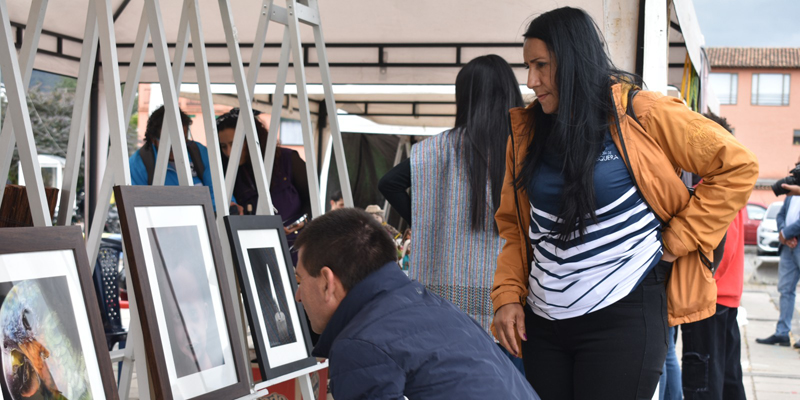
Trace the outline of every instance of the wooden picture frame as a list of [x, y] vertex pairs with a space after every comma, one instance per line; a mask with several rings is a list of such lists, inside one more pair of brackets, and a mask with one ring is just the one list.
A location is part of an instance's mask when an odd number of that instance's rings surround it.
[[[0, 229], [0, 340], [5, 344], [0, 351], [1, 388], [0, 399], [10, 400], [12, 390], [19, 398], [24, 391], [30, 397], [39, 394], [43, 397], [56, 391], [70, 399], [88, 395], [95, 399], [119, 399], [92, 278], [92, 268], [87, 256], [81, 229], [75, 225], [67, 227], [7, 228]], [[12, 358], [16, 364], [9, 375]]]
[[156, 186], [117, 186], [113, 189], [120, 212], [121, 224], [143, 333], [153, 398], [166, 400], [177, 399], [234, 399], [250, 393], [248, 362], [239, 343], [242, 336], [233, 316], [235, 295], [230, 292], [208, 187]]
[[311, 354], [312, 347], [303, 306], [294, 300], [297, 287], [292, 260], [280, 216], [228, 216], [224, 219], [233, 252], [233, 259], [243, 298], [260, 370], [263, 380], [270, 380], [316, 364], [316, 360]]

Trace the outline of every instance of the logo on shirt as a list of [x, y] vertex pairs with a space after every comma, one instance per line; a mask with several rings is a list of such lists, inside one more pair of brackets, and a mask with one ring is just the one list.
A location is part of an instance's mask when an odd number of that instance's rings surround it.
[[617, 160], [620, 158], [610, 150], [604, 150], [600, 156], [598, 157], [597, 162], [601, 162]]

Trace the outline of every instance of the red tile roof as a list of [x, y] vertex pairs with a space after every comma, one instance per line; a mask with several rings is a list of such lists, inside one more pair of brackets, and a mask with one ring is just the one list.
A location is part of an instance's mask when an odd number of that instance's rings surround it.
[[720, 48], [706, 48], [706, 52], [708, 56], [712, 68], [716, 67], [737, 68], [800, 68], [800, 48], [745, 48], [724, 47]]

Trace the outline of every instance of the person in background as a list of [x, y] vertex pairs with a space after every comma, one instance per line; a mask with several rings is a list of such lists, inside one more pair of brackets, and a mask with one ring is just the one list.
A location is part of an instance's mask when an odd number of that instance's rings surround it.
[[[366, 207], [365, 211], [373, 217], [377, 221], [381, 224], [390, 236], [395, 242], [399, 242], [401, 238], [401, 234], [396, 228], [384, 221], [384, 210], [377, 205], [370, 205]], [[398, 247], [402, 246], [402, 242], [398, 243]]]
[[[387, 173], [379, 182], [379, 189], [396, 211], [414, 228], [409, 265], [409, 277], [419, 281], [429, 290], [452, 302], [473, 318], [488, 332], [494, 315], [490, 295], [498, 255], [504, 242], [500, 237], [493, 217], [498, 208], [504, 173], [504, 153], [511, 130], [508, 109], [524, 105], [516, 77], [507, 62], [496, 54], [474, 58], [456, 76], [456, 122], [452, 129], [418, 143], [412, 147], [410, 159], [402, 162]], [[521, 372], [523, 364], [519, 358], [508, 355]], [[412, 197], [406, 191], [410, 186]]]
[[[783, 188], [789, 191], [776, 218], [780, 244], [779, 249], [778, 290], [780, 294], [779, 308], [780, 312], [775, 333], [769, 337], [756, 339], [757, 343], [770, 345], [791, 346], [790, 336], [793, 316], [795, 305], [796, 289], [800, 276], [800, 250], [797, 246], [800, 235], [800, 195], [800, 188], [796, 185], [781, 184]], [[800, 339], [794, 343], [794, 348], [800, 349]]]
[[678, 328], [677, 327], [669, 327], [667, 338], [668, 342], [668, 346], [666, 358], [659, 381], [659, 400], [683, 400], [683, 390], [681, 378], [681, 366], [676, 353], [676, 345]]
[[[741, 339], [737, 317], [743, 289], [744, 273], [744, 222], [746, 218], [746, 211], [742, 208], [728, 227], [724, 245], [724, 251], [714, 276], [717, 288], [716, 313], [707, 319], [681, 325], [683, 347], [682, 354], [683, 375], [682, 373], [683, 398], [690, 400], [746, 400], [742, 379], [741, 354]], [[710, 114], [704, 115], [730, 132], [732, 130], [726, 119]]]
[[[129, 159], [132, 185], [152, 185], [165, 112], [163, 105], [151, 113], [148, 119], [145, 132], [144, 143]], [[191, 118], [181, 110], [179, 110], [184, 135], [186, 139], [186, 145], [193, 182], [195, 186], [203, 185], [209, 188], [212, 204], [216, 210], [214, 198], [213, 186], [207, 148], [201, 144], [189, 139], [189, 127], [192, 123]], [[170, 149], [168, 166], [164, 186], [178, 186], [179, 182], [173, 153]], [[236, 205], [232, 201], [231, 205]]]
[[343, 198], [341, 190], [336, 190], [338, 191], [334, 191], [330, 198], [329, 202], [330, 204], [330, 211], [340, 209], [345, 207]]
[[330, 387], [332, 396], [337, 400], [364, 399], [465, 399], [538, 400], [538, 396], [486, 332], [470, 318], [451, 303], [428, 291], [420, 283], [412, 281], [398, 268], [394, 243], [379, 222], [365, 212], [354, 207], [328, 212], [310, 222], [295, 242], [299, 257], [296, 273], [298, 285], [295, 299], [302, 304], [311, 322], [311, 329], [321, 335], [311, 355], [329, 359]]
[[[282, 219], [289, 246], [293, 244], [306, 219], [311, 216], [311, 207], [305, 163], [296, 151], [277, 145], [269, 189], [273, 206]], [[240, 159], [233, 194], [238, 204], [244, 208], [246, 214], [255, 214], [258, 201], [258, 194], [254, 172], [246, 142], [245, 141]], [[220, 144], [220, 148], [223, 154], [223, 165], [227, 171], [230, 154], [240, 110], [235, 107], [228, 112], [218, 117], [216, 121]], [[260, 112], [254, 110], [256, 131], [263, 156], [267, 143], [268, 131], [259, 118]], [[296, 253], [292, 252], [292, 258], [296, 264]]]
[[[506, 243], [498, 259], [492, 296], [495, 311], [494, 326], [501, 344], [514, 354], [522, 354], [526, 375], [533, 388], [545, 399], [652, 399], [666, 358], [668, 325], [692, 322], [714, 315], [716, 293], [709, 262], [727, 227], [747, 201], [758, 176], [756, 157], [719, 125], [690, 110], [680, 99], [638, 89], [636, 76], [617, 69], [610, 60], [597, 25], [585, 11], [567, 6], [538, 15], [528, 26], [521, 55], [528, 72], [527, 86], [536, 92], [537, 100], [528, 107], [511, 110], [512, 134], [506, 157], [506, 170], [496, 222]], [[684, 169], [704, 177], [692, 197], [675, 170]]]

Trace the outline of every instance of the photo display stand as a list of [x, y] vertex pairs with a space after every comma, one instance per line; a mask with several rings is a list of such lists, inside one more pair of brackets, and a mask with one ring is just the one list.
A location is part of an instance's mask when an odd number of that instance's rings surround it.
[[[67, 151], [57, 225], [71, 225], [81, 160], [90, 108], [90, 95], [95, 72], [102, 87], [98, 102], [107, 105], [108, 137], [95, 144], [99, 151], [101, 179], [96, 188], [97, 207], [86, 230], [86, 250], [89, 260], [97, 260], [105, 221], [108, 216], [113, 186], [131, 184], [125, 126], [133, 110], [136, 93], [150, 37], [165, 105], [165, 113], [162, 155], [156, 161], [154, 185], [163, 185], [166, 174], [168, 149], [173, 151], [179, 183], [185, 186], [192, 185], [187, 152], [179, 115], [178, 94], [191, 36], [204, 120], [215, 120], [198, 0], [184, 0], [174, 58], [170, 60], [158, 0], [145, 0], [136, 40], [123, 91], [121, 83], [114, 26], [113, 0], [89, 0]], [[283, 99], [290, 54], [294, 60], [294, 68], [300, 102], [302, 128], [312, 200], [312, 216], [324, 213], [320, 199], [305, 75], [305, 62], [300, 33], [301, 24], [309, 25], [313, 30], [330, 123], [329, 137], [318, 140], [332, 142], [345, 204], [349, 206], [353, 204], [327, 59], [316, 0], [286, 0], [286, 8], [274, 5], [274, 0], [264, 0], [249, 70], [246, 78], [230, 9], [230, 0], [219, 0], [219, 4], [244, 121], [240, 128], [244, 135], [237, 135], [239, 150], [232, 153], [238, 158], [245, 138], [255, 146], [248, 146], [260, 162], [254, 162], [260, 201], [258, 214], [272, 215], [268, 184], [277, 143], [277, 130], [270, 137], [266, 154], [262, 157], [255, 130], [251, 104], [269, 21], [277, 22], [285, 27], [278, 74], [276, 98]], [[51, 225], [25, 94], [29, 82], [49, 0], [33, 0], [18, 57], [14, 45], [6, 0], [0, 0], [0, 71], [3, 75], [9, 103], [8, 113], [0, 131], [0, 175], [7, 176], [15, 143], [20, 156], [20, 164], [28, 182], [28, 197], [35, 227]], [[126, 348], [110, 352], [112, 363], [121, 362], [119, 398], [129, 399], [134, 368], [137, 374], [138, 399], [151, 399], [151, 390], [141, 323], [134, 292], [130, 290], [130, 322]], [[229, 185], [225, 184], [215, 123], [205, 125], [216, 206], [219, 211], [217, 220], [231, 293], [238, 293], [223, 218], [227, 214], [236, 168], [228, 177]], [[251, 394], [242, 399], [265, 396], [267, 386], [298, 378], [304, 399], [314, 398], [310, 374], [327, 367], [326, 361], [254, 385], [250, 384]], [[233, 310], [236, 323], [245, 327], [241, 301]], [[279, 130], [280, 106], [272, 114], [273, 127]], [[132, 277], [126, 251], [122, 266], [127, 277]], [[233, 338], [234, 344], [246, 349], [245, 337]], [[1, 200], [4, 186], [0, 186]]]

